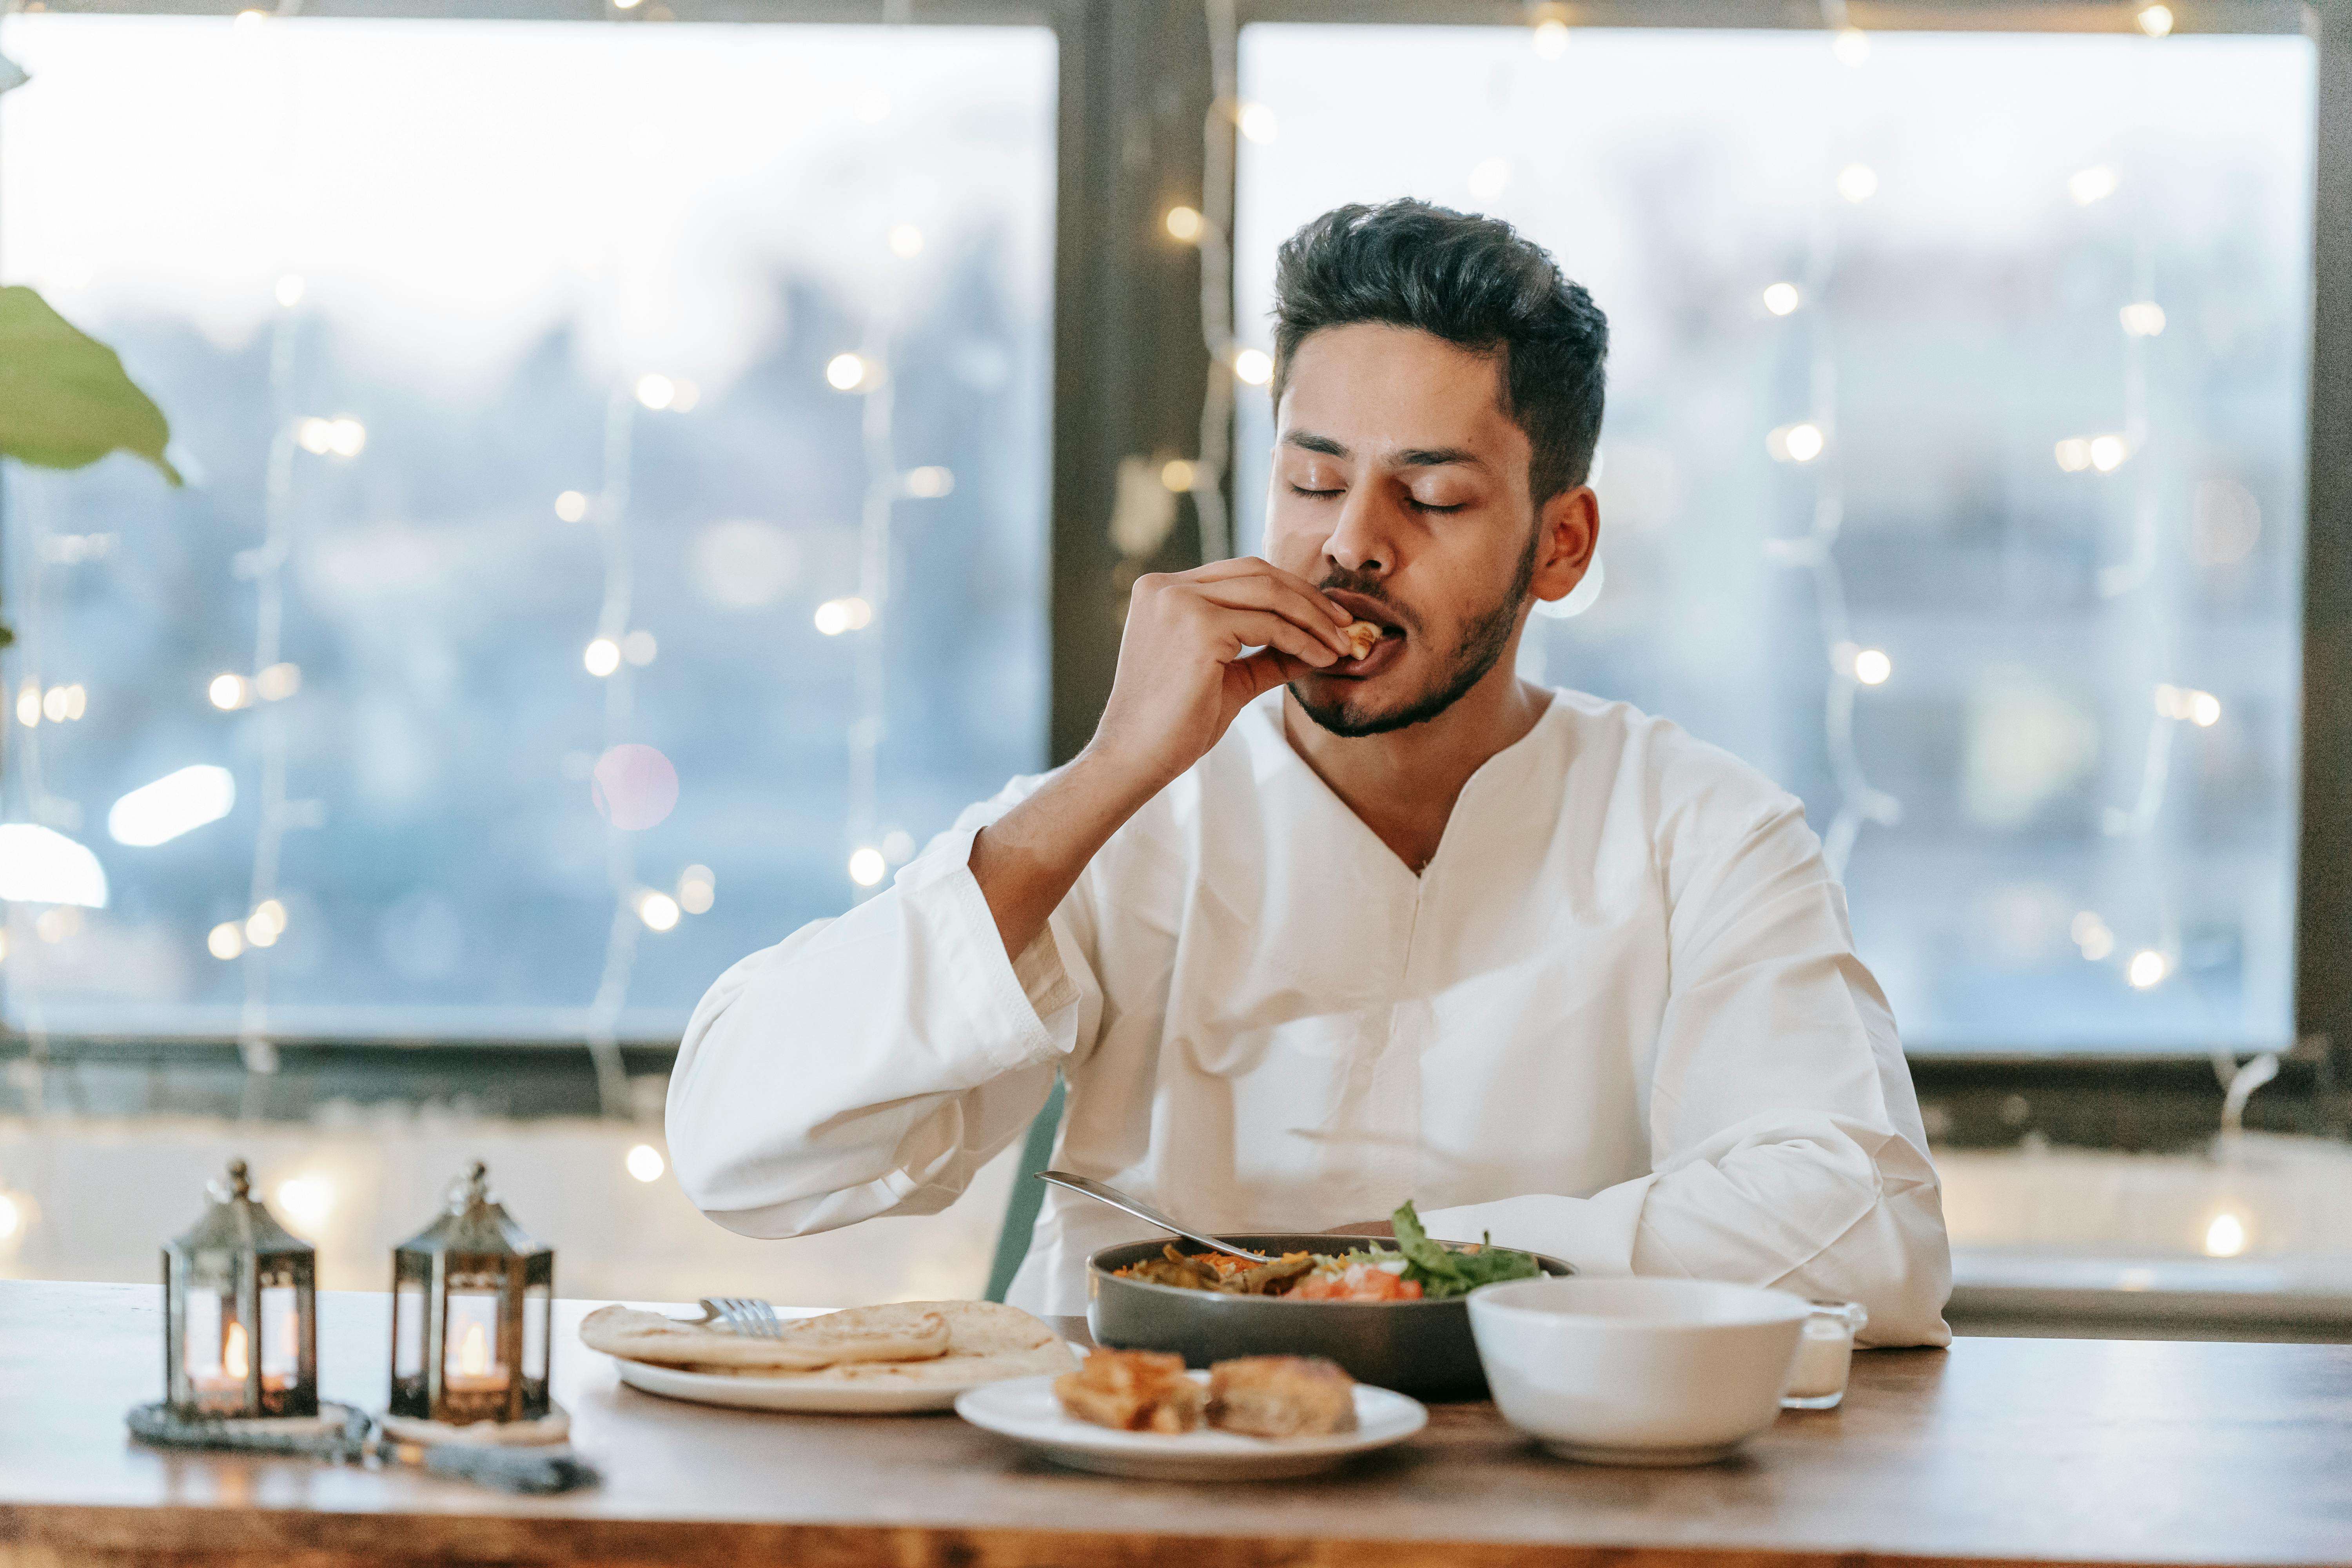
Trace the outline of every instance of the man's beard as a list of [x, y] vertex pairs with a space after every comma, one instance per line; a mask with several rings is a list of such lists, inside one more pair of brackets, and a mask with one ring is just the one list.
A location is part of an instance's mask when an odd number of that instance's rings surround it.
[[[1427, 692], [1393, 712], [1367, 716], [1351, 714], [1348, 701], [1318, 702], [1308, 694], [1305, 679], [1289, 682], [1288, 690], [1309, 718], [1327, 731], [1349, 739], [1391, 732], [1431, 720], [1446, 710], [1487, 675], [1506, 651], [1533, 578], [1538, 534], [1532, 531], [1509, 587], [1496, 604], [1465, 625], [1448, 668]], [[1356, 593], [1392, 605], [1378, 579], [1335, 568], [1317, 586]]]

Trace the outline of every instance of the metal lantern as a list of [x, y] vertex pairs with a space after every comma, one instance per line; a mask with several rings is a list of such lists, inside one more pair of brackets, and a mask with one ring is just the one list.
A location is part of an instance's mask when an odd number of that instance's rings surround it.
[[196, 1226], [164, 1247], [166, 1399], [173, 1415], [184, 1419], [317, 1415], [315, 1248], [282, 1228], [251, 1193], [245, 1162], [229, 1163], [226, 1186], [213, 1185], [211, 1205]]
[[549, 1367], [552, 1253], [523, 1233], [488, 1193], [485, 1164], [475, 1162], [443, 1215], [394, 1254], [392, 1415], [453, 1424], [537, 1420], [550, 1413]]

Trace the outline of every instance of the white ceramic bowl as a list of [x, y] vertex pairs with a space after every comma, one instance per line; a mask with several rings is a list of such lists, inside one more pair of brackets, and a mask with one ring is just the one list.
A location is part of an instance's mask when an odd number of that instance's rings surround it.
[[1518, 1280], [1483, 1288], [1466, 1299], [1474, 1337], [1494, 1397], [1505, 1419], [1563, 1457], [1590, 1462], [1658, 1466], [1706, 1463], [1724, 1458], [1776, 1419], [1809, 1306], [1803, 1298], [1768, 1289], [1695, 1279], [1576, 1278]]

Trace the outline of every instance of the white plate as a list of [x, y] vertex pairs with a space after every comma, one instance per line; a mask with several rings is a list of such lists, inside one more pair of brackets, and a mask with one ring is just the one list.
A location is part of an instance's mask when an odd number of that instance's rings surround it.
[[[791, 1377], [707, 1373], [611, 1357], [621, 1383], [656, 1395], [736, 1408], [813, 1414], [885, 1415], [948, 1410], [959, 1395], [991, 1380], [984, 1378], [967, 1383], [899, 1384], [885, 1379], [848, 1384], [813, 1384]], [[780, 1319], [793, 1320], [821, 1316], [835, 1309], [780, 1307], [773, 1309]], [[656, 1305], [653, 1310], [676, 1310]]]
[[953, 1406], [960, 1395], [986, 1385], [987, 1378], [969, 1383], [898, 1384], [879, 1379], [871, 1382], [816, 1384], [792, 1377], [711, 1374], [614, 1358], [621, 1382], [648, 1394], [712, 1405], [764, 1411], [857, 1415], [887, 1415], [946, 1410]]
[[[1052, 1376], [1034, 1376], [993, 1384], [964, 1394], [953, 1402], [958, 1415], [979, 1426], [1037, 1447], [1047, 1458], [1067, 1467], [1118, 1476], [1154, 1479], [1222, 1481], [1298, 1477], [1333, 1468], [1354, 1455], [1395, 1444], [1423, 1429], [1428, 1412], [1418, 1401], [1392, 1391], [1359, 1384], [1354, 1389], [1359, 1429], [1336, 1436], [1279, 1439], [1258, 1438], [1206, 1428], [1181, 1435], [1126, 1432], [1081, 1422], [1065, 1413], [1052, 1392]], [[1205, 1383], [1205, 1371], [1190, 1374]]]

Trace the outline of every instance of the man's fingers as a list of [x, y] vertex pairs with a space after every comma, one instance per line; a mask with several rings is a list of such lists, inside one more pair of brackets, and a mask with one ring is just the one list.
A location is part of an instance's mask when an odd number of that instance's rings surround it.
[[1337, 662], [1339, 656], [1320, 638], [1283, 616], [1267, 611], [1217, 609], [1211, 612], [1220, 616], [1219, 629], [1234, 639], [1233, 653], [1236, 658], [1243, 647], [1263, 647], [1283, 653], [1300, 662], [1319, 668]]
[[1236, 672], [1248, 681], [1248, 689], [1242, 700], [1246, 702], [1291, 679], [1303, 670], [1311, 669], [1299, 661], [1269, 648], [1262, 650], [1227, 665], [1228, 670]]
[[1238, 557], [1214, 563], [1178, 575], [1180, 580], [1201, 584], [1223, 584], [1244, 578], [1263, 578], [1284, 584], [1310, 598], [1319, 613], [1332, 617], [1341, 626], [1355, 619], [1354, 615], [1333, 603], [1309, 580], [1257, 557]]
[[1352, 647], [1329, 618], [1330, 603], [1314, 593], [1302, 591], [1277, 579], [1261, 574], [1237, 577], [1198, 586], [1193, 590], [1210, 602], [1231, 609], [1271, 612], [1284, 616], [1301, 626], [1342, 655], [1352, 653]]

